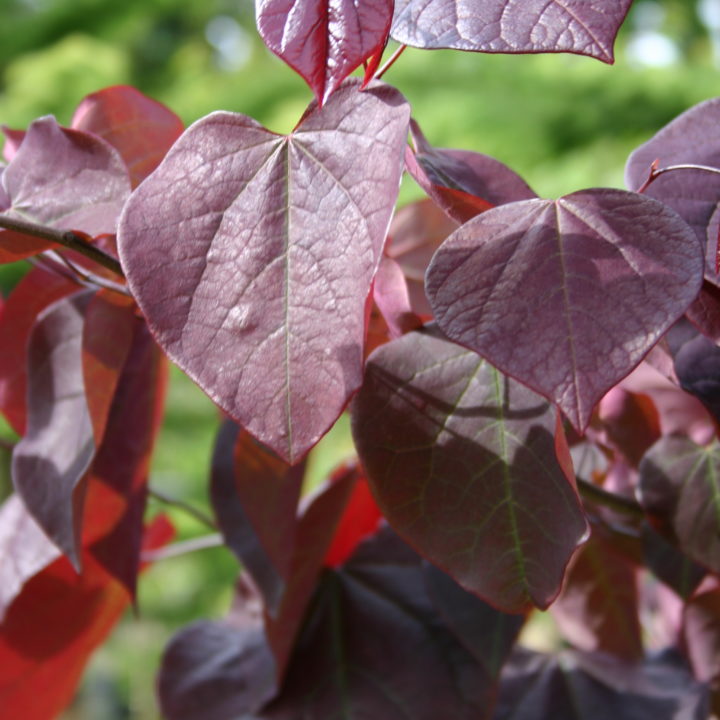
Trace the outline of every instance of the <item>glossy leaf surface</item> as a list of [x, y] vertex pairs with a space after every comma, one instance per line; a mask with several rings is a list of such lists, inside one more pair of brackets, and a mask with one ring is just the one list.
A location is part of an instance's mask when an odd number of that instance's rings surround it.
[[[638, 190], [647, 180], [653, 163], [657, 160], [659, 168], [677, 165], [697, 164], [720, 168], [720, 99], [716, 98], [701, 103], [681, 114], [630, 155], [625, 170], [625, 177], [628, 188]], [[717, 284], [718, 278], [715, 267], [716, 261], [717, 233], [712, 243], [706, 237], [707, 229], [720, 197], [720, 175], [692, 169], [685, 169], [665, 173], [653, 181], [645, 192], [648, 196], [656, 197], [678, 212], [695, 231], [703, 246], [707, 246], [706, 276]]]
[[86, 96], [75, 111], [72, 121], [72, 127], [101, 137], [119, 152], [129, 171], [132, 186], [136, 187], [147, 175], [154, 170], [175, 141], [183, 133], [183, 124], [179, 117], [165, 106], [129, 86], [113, 86]]
[[521, 612], [533, 604], [546, 608], [558, 593], [566, 564], [587, 530], [570, 469], [557, 461], [556, 447], [556, 413], [548, 403], [527, 388], [505, 377], [474, 353], [445, 340], [436, 329], [409, 334], [378, 349], [368, 360], [366, 380], [353, 406], [353, 436], [382, 511], [394, 528], [425, 556], [451, 574], [461, 585], [508, 612]]
[[122, 217], [119, 240], [121, 258], [132, 290], [161, 346], [215, 401], [252, 434], [288, 461], [297, 462], [331, 425], [361, 381], [362, 348], [365, 329], [364, 304], [377, 266], [398, 188], [409, 112], [406, 102], [395, 90], [380, 84], [358, 93], [358, 82], [348, 81], [320, 111], [314, 104], [290, 136], [275, 136], [247, 117], [216, 112], [189, 128], [153, 175], [132, 196]]
[[497, 207], [471, 220], [450, 236], [436, 254], [426, 276], [426, 288], [437, 322], [450, 338], [478, 352], [490, 362], [557, 404], [579, 432], [585, 428], [595, 405], [608, 390], [630, 372], [697, 295], [701, 285], [703, 266], [702, 249], [687, 224], [656, 200], [618, 190], [586, 190], [554, 200], [530, 200]]
[[527, 0], [521, 3], [505, 0], [396, 0], [391, 36], [398, 42], [421, 48], [447, 48], [494, 53], [571, 52], [595, 57], [606, 62], [613, 62], [613, 41], [633, 0]]
[[348, 75], [366, 60], [383, 49], [387, 39], [393, 14], [393, 0], [256, 0], [256, 15], [258, 31], [268, 47], [304, 78], [320, 103], [324, 103]]

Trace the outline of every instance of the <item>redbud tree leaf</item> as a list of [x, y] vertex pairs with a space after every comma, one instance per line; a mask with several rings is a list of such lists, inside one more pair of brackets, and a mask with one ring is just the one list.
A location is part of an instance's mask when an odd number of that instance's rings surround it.
[[683, 613], [683, 625], [682, 629], [684, 644], [696, 678], [702, 681], [712, 682], [716, 689], [720, 680], [720, 590], [716, 585], [700, 592], [686, 602]]
[[436, 328], [406, 335], [376, 350], [368, 360], [365, 382], [353, 405], [353, 435], [379, 505], [389, 522], [408, 542], [467, 589], [507, 612], [523, 612], [531, 606], [547, 607], [558, 594], [567, 562], [588, 531], [571, 472], [556, 456], [556, 418], [556, 410], [534, 392], [504, 376], [477, 355], [443, 338]]
[[598, 400], [630, 372], [695, 298], [701, 286], [703, 267], [702, 248], [688, 225], [658, 201], [621, 190], [597, 189], [577, 192], [556, 200], [531, 200], [499, 206], [471, 220], [450, 236], [437, 252], [426, 275], [426, 290], [439, 325], [450, 338], [476, 351], [494, 365], [559, 405], [575, 428], [582, 433]]
[[198, 121], [179, 139], [156, 171], [135, 191], [126, 206], [120, 225], [119, 250], [130, 287], [161, 346], [220, 406], [253, 435], [287, 461], [296, 463], [332, 425], [361, 381], [366, 299], [378, 264], [398, 189], [409, 116], [408, 104], [397, 91], [379, 83], [360, 93], [357, 81], [348, 81], [321, 110], [313, 103], [294, 132], [286, 137], [271, 133], [246, 116], [220, 112]]
[[[103, 140], [81, 131], [61, 128], [51, 116], [35, 120], [29, 128], [22, 143], [3, 174], [2, 181], [10, 202], [9, 207], [0, 209], [4, 214], [58, 229], [83, 231], [91, 236], [115, 232], [118, 217], [131, 188], [126, 167], [117, 152]], [[8, 245], [3, 240], [6, 231], [0, 233], [0, 262], [12, 262], [23, 256], [13, 244], [26, 242], [27, 246], [23, 251], [26, 256], [38, 252], [52, 243], [40, 241], [33, 247], [25, 236], [13, 232]]]
[[29, 337], [28, 352], [28, 421], [27, 432], [14, 449], [12, 463], [13, 482], [31, 514], [47, 534], [78, 568], [80, 560], [80, 541], [86, 486], [86, 473], [95, 455], [95, 443], [91, 421], [85, 397], [81, 359], [84, 315], [91, 293], [82, 292], [58, 301], [40, 315]]
[[256, 14], [258, 31], [267, 46], [304, 78], [321, 104], [336, 90], [344, 79], [364, 61], [383, 49], [387, 39], [393, 14], [393, 0], [256, 0]]
[[[626, 185], [633, 190], [639, 189], [647, 180], [653, 163], [657, 160], [660, 168], [682, 164], [697, 164], [720, 168], [720, 97], [701, 103], [686, 111], [673, 120], [648, 141], [636, 149], [628, 159], [625, 171]], [[685, 169], [662, 174], [650, 184], [644, 193], [660, 200], [678, 212], [694, 230], [706, 251], [706, 277], [717, 285], [719, 281], [716, 271], [717, 228], [713, 242], [707, 236], [707, 229], [720, 198], [720, 175], [704, 171]]]
[[391, 36], [398, 42], [420, 48], [445, 48], [492, 53], [568, 52], [590, 56], [609, 63], [613, 62], [613, 46], [616, 34], [628, 11], [632, 0], [527, 0], [520, 2], [504, 0], [396, 0]]
[[694, 560], [716, 572], [720, 572], [720, 443], [715, 439], [706, 446], [698, 445], [688, 438], [677, 436], [663, 437], [648, 451], [640, 465], [640, 489], [641, 501], [648, 512], [670, 522], [682, 549]]
[[179, 117], [167, 107], [143, 94], [133, 87], [120, 85], [107, 88], [86, 96], [75, 111], [72, 121], [72, 127], [101, 137], [118, 151], [127, 166], [133, 188], [154, 170], [172, 145], [183, 131], [183, 124]]
[[2, 339], [0, 346], [0, 409], [9, 423], [19, 435], [24, 435], [26, 426], [27, 400], [27, 347], [29, 335], [36, 320], [42, 310], [61, 298], [76, 290], [78, 285], [57, 274], [35, 267], [30, 270], [13, 289], [0, 310], [0, 335]]

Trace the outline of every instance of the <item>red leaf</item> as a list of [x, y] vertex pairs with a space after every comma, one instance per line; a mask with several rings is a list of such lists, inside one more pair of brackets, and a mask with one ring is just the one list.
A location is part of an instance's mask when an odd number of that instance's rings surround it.
[[566, 564], [588, 531], [572, 476], [556, 457], [556, 411], [535, 393], [505, 377], [473, 353], [445, 340], [435, 328], [403, 336], [377, 350], [368, 361], [365, 383], [353, 403], [353, 435], [380, 508], [393, 527], [428, 558], [451, 574], [463, 587], [508, 612], [522, 612], [533, 605], [547, 608], [559, 591]]
[[266, 45], [304, 78], [322, 105], [347, 76], [366, 60], [383, 49], [389, 33], [393, 10], [393, 0], [258, 0], [256, 7], [257, 28]]
[[24, 130], [14, 130], [2, 125], [0, 129], [5, 137], [5, 142], [3, 148], [3, 158], [9, 163], [17, 152], [26, 134]]
[[58, 300], [40, 315], [29, 337], [28, 350], [28, 420], [26, 433], [14, 449], [12, 461], [13, 482], [28, 510], [44, 531], [79, 570], [81, 530], [87, 480], [86, 473], [95, 455], [95, 442], [84, 391], [81, 358], [84, 313], [91, 296], [88, 291]]
[[613, 62], [613, 46], [616, 34], [628, 11], [632, 0], [525, 0], [521, 3], [504, 0], [396, 0], [391, 36], [398, 42], [420, 48], [448, 48], [493, 53], [569, 52], [591, 56], [609, 63]]
[[20, 435], [24, 435], [26, 422], [27, 359], [27, 347], [29, 335], [38, 315], [52, 303], [77, 289], [77, 285], [58, 275], [39, 268], [33, 268], [27, 273], [13, 290], [0, 310], [0, 334], [3, 340], [0, 344], [0, 409], [15, 431]]
[[92, 133], [102, 138], [118, 150], [129, 170], [132, 187], [136, 186], [155, 169], [171, 146], [183, 132], [183, 124], [178, 116], [162, 104], [144, 95], [135, 88], [128, 86], [112, 86], [86, 96], [75, 111], [72, 122], [72, 128]]
[[321, 111], [313, 104], [296, 130], [288, 137], [272, 134], [247, 117], [216, 112], [189, 128], [151, 177], [132, 194], [121, 221], [119, 248], [130, 286], [161, 346], [215, 401], [252, 434], [290, 463], [298, 461], [332, 425], [361, 381], [365, 321], [364, 306], [378, 263], [398, 188], [409, 108], [397, 91], [379, 84], [357, 93], [357, 81], [348, 81]]
[[715, 586], [702, 591], [689, 600], [684, 608], [682, 633], [687, 654], [692, 665], [695, 676], [700, 681], [712, 683], [716, 691], [720, 688], [720, 590], [715, 582]]
[[[131, 598], [121, 584], [115, 581], [86, 553], [83, 558], [83, 574], [77, 575], [66, 558], [61, 557], [39, 569], [28, 567], [28, 572], [37, 571], [26, 582], [9, 609], [0, 628], [0, 666], [4, 669], [0, 678], [0, 704], [3, 714], [28, 720], [49, 720], [56, 717], [71, 700], [82, 672], [91, 654], [104, 640], [129, 604]], [[172, 536], [172, 529], [163, 518], [147, 530], [156, 546], [164, 544]], [[17, 527], [20, 533], [13, 541], [20, 546], [38, 534], [27, 520]]]
[[594, 406], [607, 391], [631, 371], [696, 297], [702, 281], [702, 250], [689, 227], [659, 201], [619, 190], [586, 190], [555, 200], [531, 200], [503, 205], [478, 216], [457, 230], [437, 252], [426, 276], [426, 289], [438, 323], [450, 338], [478, 352], [491, 363], [559, 405], [579, 433], [587, 427]]
[[686, 312], [686, 317], [704, 334], [715, 342], [720, 342], [720, 287], [704, 279], [701, 290], [697, 298], [689, 307]]
[[552, 607], [552, 612], [565, 638], [577, 649], [590, 652], [602, 651], [628, 661], [641, 660], [644, 654], [639, 617], [636, 567], [621, 555], [599, 534], [594, 533], [588, 543], [581, 548], [569, 568], [563, 589]]
[[423, 189], [447, 215], [461, 224], [495, 206], [515, 201], [536, 198], [535, 194], [520, 176], [492, 157], [469, 151], [433, 148], [428, 142], [416, 122], [411, 120], [411, 133], [416, 149], [414, 153], [409, 146], [406, 151], [406, 167], [408, 171]]
[[[20, 147], [3, 173], [3, 182], [11, 203], [3, 212], [11, 217], [16, 213], [22, 219], [58, 229], [78, 229], [92, 236], [105, 232], [115, 232], [118, 216], [130, 190], [127, 169], [116, 151], [107, 143], [84, 132], [62, 128], [50, 116], [32, 122]], [[0, 258], [4, 262], [20, 259], [19, 234], [14, 234], [6, 259]], [[44, 242], [43, 247], [50, 246], [50, 242]]]
[[382, 259], [376, 275], [373, 287], [373, 297], [378, 308], [386, 322], [391, 338], [399, 337], [405, 333], [418, 328], [422, 325], [422, 320], [412, 311], [407, 284], [402, 269], [398, 263], [385, 255]]

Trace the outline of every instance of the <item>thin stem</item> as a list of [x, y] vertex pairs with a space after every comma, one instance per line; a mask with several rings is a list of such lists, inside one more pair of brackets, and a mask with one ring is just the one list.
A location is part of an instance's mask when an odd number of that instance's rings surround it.
[[577, 478], [578, 489], [583, 498], [593, 503], [607, 507], [619, 513], [631, 516], [638, 519], [644, 518], [645, 513], [641, 505], [631, 498], [624, 497], [608, 491], [581, 478]]
[[30, 235], [62, 245], [78, 252], [119, 275], [124, 276], [121, 265], [115, 258], [89, 243], [80, 236], [71, 231], [58, 230], [26, 221], [8, 217], [0, 214], [0, 228], [6, 229]]
[[81, 267], [62, 255], [51, 250], [46, 252], [53, 259], [62, 263], [69, 268], [71, 272], [87, 284], [86, 285], [99, 287], [113, 291], [128, 297], [133, 297], [126, 286], [119, 284], [89, 271]]
[[218, 533], [199, 537], [188, 540], [175, 543], [158, 549], [146, 551], [141, 554], [141, 562], [151, 562], [179, 556], [200, 550], [223, 546], [224, 542], [222, 536]]
[[647, 179], [643, 185], [638, 189], [637, 193], [644, 193], [651, 184], [659, 177], [665, 173], [680, 170], [691, 170], [707, 172], [714, 174], [720, 174], [720, 168], [692, 163], [667, 166], [660, 168], [656, 167], [659, 161], [655, 160], [652, 165]]
[[217, 529], [217, 524], [209, 515], [180, 499], [172, 496], [155, 488], [149, 487], [148, 492], [149, 495], [160, 502], [175, 507], [184, 511], [200, 522], [213, 529]]
[[398, 47], [392, 55], [381, 68], [377, 71], [375, 75], [375, 79], [378, 80], [385, 74], [406, 49], [408, 46], [403, 44]]

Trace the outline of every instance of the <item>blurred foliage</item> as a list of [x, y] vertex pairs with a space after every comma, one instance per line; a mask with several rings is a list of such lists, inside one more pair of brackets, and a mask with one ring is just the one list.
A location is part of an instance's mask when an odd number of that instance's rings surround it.
[[[687, 107], [715, 94], [718, 75], [712, 61], [713, 46], [689, 0], [664, 0], [658, 4], [638, 1], [621, 33], [615, 67], [568, 55], [508, 56], [408, 49], [384, 78], [404, 91], [431, 144], [463, 148], [491, 154], [521, 173], [539, 194], [551, 197], [589, 186], [623, 186], [623, 166], [628, 153]], [[129, 83], [170, 106], [187, 124], [216, 109], [244, 112], [277, 132], [290, 131], [312, 97], [302, 80], [265, 49], [255, 32], [253, 0], [0, 0], [0, 124], [23, 128], [36, 117], [50, 113], [66, 124], [84, 94], [112, 84]], [[223, 615], [229, 604], [238, 563], [226, 548], [217, 548], [159, 562], [146, 572], [139, 586], [139, 618], [128, 617], [94, 658], [76, 703], [64, 716], [67, 720], [156, 719], [153, 676], [165, 643], [175, 628], [201, 617]], [[207, 478], [218, 413], [211, 401], [179, 371], [173, 371], [167, 414], [151, 475], [151, 485], [208, 511]], [[674, 41], [682, 63], [664, 68], [639, 66], [627, 50], [649, 16], [659, 20], [656, 29]], [[308, 486], [316, 486], [336, 463], [352, 452], [348, 421], [346, 416], [311, 455]], [[182, 540], [211, 532], [179, 509], [169, 510]], [[24, 270], [25, 264], [2, 268], [0, 286], [5, 295]], [[8, 452], [0, 449], [0, 493], [7, 491]], [[401, 196], [404, 201], [421, 196], [412, 182], [404, 182]], [[152, 499], [149, 512], [166, 511], [168, 507]]]

